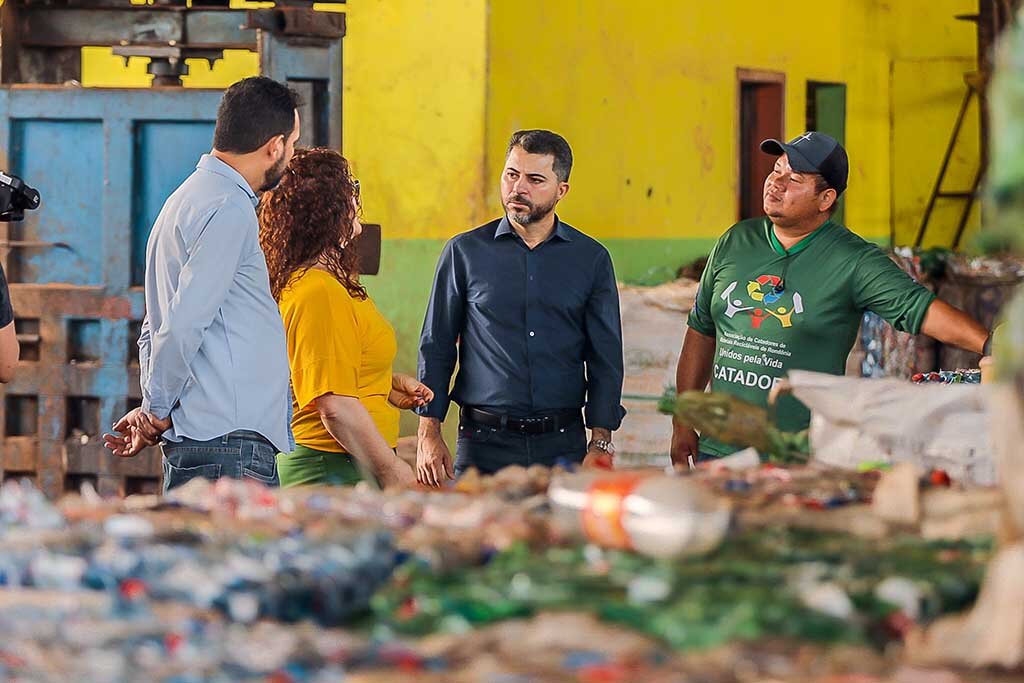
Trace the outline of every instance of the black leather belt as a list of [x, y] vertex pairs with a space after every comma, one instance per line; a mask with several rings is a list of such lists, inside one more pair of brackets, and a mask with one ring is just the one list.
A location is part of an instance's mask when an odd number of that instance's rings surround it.
[[559, 413], [542, 416], [519, 418], [489, 412], [471, 407], [463, 407], [460, 411], [461, 419], [475, 424], [518, 433], [531, 434], [550, 433], [580, 424], [582, 420], [580, 410], [570, 410]]

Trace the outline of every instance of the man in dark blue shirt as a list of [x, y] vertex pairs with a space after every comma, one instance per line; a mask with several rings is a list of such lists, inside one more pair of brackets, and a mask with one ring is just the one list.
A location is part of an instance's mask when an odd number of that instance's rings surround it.
[[[563, 137], [542, 129], [516, 132], [510, 141], [500, 188], [506, 216], [451, 239], [441, 254], [421, 336], [418, 378], [434, 391], [434, 401], [419, 410], [417, 473], [420, 482], [435, 486], [472, 466], [487, 474], [509, 465], [552, 465], [561, 458], [586, 464], [613, 456], [611, 432], [618, 428], [625, 412], [620, 403], [623, 377], [622, 336], [617, 288], [610, 256], [604, 246], [558, 219], [554, 208], [567, 192], [573, 154]], [[461, 408], [455, 469], [439, 428], [453, 399]], [[457, 359], [460, 367], [453, 390], [448, 390]], [[588, 446], [583, 418], [592, 436]]]

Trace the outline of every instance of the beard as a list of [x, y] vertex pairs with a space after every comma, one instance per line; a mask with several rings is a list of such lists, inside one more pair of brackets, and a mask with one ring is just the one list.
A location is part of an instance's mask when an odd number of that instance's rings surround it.
[[273, 189], [278, 185], [284, 174], [287, 166], [284, 155], [265, 172], [263, 182], [259, 188], [259, 192], [266, 192]]
[[[510, 220], [524, 227], [537, 223], [551, 213], [557, 203], [557, 199], [545, 205], [537, 205], [531, 202], [522, 195], [517, 194], [509, 197], [504, 204], [506, 214]], [[513, 203], [517, 203], [528, 207], [525, 211], [521, 210], [513, 210], [509, 205]]]

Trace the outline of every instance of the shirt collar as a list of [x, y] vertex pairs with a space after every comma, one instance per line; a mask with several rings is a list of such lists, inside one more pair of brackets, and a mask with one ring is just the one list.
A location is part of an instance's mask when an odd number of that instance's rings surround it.
[[765, 218], [765, 228], [766, 236], [773, 250], [780, 256], [792, 256], [807, 248], [815, 237], [826, 230], [833, 222], [829, 219], [815, 230], [806, 236], [787, 250], [778, 239], [775, 233], [770, 219]]
[[[567, 226], [561, 222], [556, 213], [555, 220], [555, 228], [548, 240], [557, 237], [562, 240], [568, 242], [572, 241], [571, 235]], [[494, 240], [509, 234], [517, 236], [506, 214], [500, 221], [495, 233]]]
[[205, 170], [222, 176], [236, 183], [246, 194], [255, 208], [258, 204], [258, 198], [242, 175], [235, 169], [225, 162], [211, 154], [203, 154], [197, 165], [197, 169]]

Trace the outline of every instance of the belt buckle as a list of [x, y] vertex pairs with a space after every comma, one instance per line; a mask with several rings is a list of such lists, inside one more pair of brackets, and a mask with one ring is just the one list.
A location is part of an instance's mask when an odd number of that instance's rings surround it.
[[[539, 426], [539, 428], [536, 433], [541, 434], [549, 431], [553, 431], [554, 419], [552, 416], [542, 416], [536, 417], [528, 418], [530, 424]], [[548, 428], [550, 424], [551, 429]]]
[[525, 434], [531, 433], [531, 426], [541, 421], [541, 418], [531, 417], [524, 417], [520, 422], [520, 431]]

